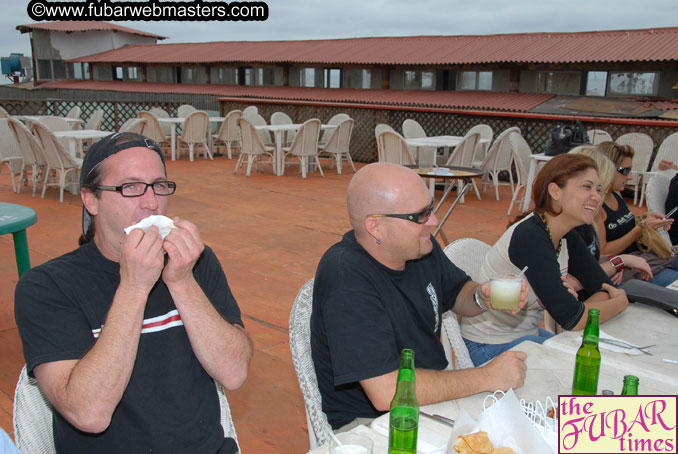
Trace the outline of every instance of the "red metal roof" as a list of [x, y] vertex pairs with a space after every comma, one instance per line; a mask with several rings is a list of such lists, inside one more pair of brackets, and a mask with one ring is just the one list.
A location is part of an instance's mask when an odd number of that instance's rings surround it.
[[137, 35], [159, 39], [159, 40], [166, 39], [166, 37], [130, 28], [106, 22], [98, 21], [56, 21], [49, 22], [19, 25], [15, 28], [23, 33], [26, 33], [36, 29], [64, 32], [106, 31], [107, 30], [119, 31]]
[[192, 94], [210, 94], [220, 97], [235, 97], [273, 100], [331, 102], [382, 105], [484, 110], [500, 111], [526, 112], [554, 96], [549, 94], [481, 92], [471, 91], [386, 90], [329, 89], [319, 88], [252, 86], [237, 86], [202, 84], [179, 84], [113, 81], [89, 81], [61, 80], [43, 84], [41, 87], [53, 89], [101, 90], [129, 92]]
[[662, 61], [678, 60], [678, 27], [666, 28], [566, 33], [535, 33], [459, 36], [382, 37], [327, 40], [192, 43], [143, 45], [135, 45], [80, 58], [73, 61], [123, 63], [276, 63], [331, 64], [443, 65], [505, 63], [564, 63], [587, 62]]

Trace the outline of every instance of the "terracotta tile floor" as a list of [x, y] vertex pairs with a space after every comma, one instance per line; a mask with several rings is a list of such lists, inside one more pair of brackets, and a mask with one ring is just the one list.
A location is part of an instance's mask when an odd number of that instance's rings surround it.
[[[325, 179], [315, 172], [303, 181], [293, 166], [284, 177], [274, 177], [268, 167], [246, 179], [243, 172], [233, 176], [235, 161], [217, 156], [214, 161], [197, 160], [191, 164], [186, 158], [167, 164], [169, 178], [178, 182], [178, 192], [171, 198], [169, 215], [187, 218], [199, 227], [204, 241], [214, 249], [222, 263], [234, 294], [239, 302], [247, 329], [254, 339], [255, 351], [246, 385], [228, 395], [243, 453], [306, 453], [308, 442], [303, 398], [299, 389], [289, 350], [288, 321], [292, 303], [301, 285], [313, 276], [320, 255], [349, 228], [345, 207], [345, 191], [353, 172], [336, 175], [335, 169], [326, 169]], [[38, 222], [27, 230], [31, 262], [35, 266], [75, 248], [80, 229], [81, 207], [79, 196], [65, 194], [63, 203], [58, 203], [58, 191], [50, 187], [44, 199], [31, 197], [29, 187], [18, 195], [11, 192], [9, 175], [0, 175], [0, 201], [30, 206], [37, 212]], [[13, 315], [13, 294], [17, 279], [11, 235], [0, 236], [0, 337], [0, 427], [12, 433], [11, 415], [15, 383], [24, 361]], [[458, 206], [445, 227], [449, 240], [472, 236], [492, 244], [506, 227], [510, 191], [504, 185], [500, 189], [501, 201], [496, 201], [491, 187], [479, 202], [474, 195], [466, 196], [466, 204]]]

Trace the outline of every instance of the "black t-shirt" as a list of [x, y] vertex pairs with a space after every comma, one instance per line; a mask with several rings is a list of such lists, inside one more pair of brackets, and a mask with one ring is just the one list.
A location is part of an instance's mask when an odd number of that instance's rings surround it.
[[440, 338], [442, 313], [452, 308], [461, 289], [470, 278], [450, 261], [433, 238], [433, 252], [422, 258], [407, 262], [405, 269], [398, 271], [387, 268], [371, 257], [356, 241], [354, 232], [350, 231], [325, 253], [319, 264], [315, 279], [311, 320], [311, 340], [312, 354], [322, 400], [323, 410], [333, 428], [338, 428], [358, 417], [377, 417], [380, 413], [372, 405], [359, 383], [360, 380], [379, 376], [398, 369], [401, 349], [412, 348], [415, 353], [415, 368], [442, 370], [446, 368], [447, 362]]
[[[225, 438], [220, 423], [220, 407], [214, 381], [201, 366], [192, 349], [183, 323], [165, 284], [160, 279], [149, 295], [134, 368], [127, 387], [107, 429], [99, 434], [84, 433], [75, 428], [58, 413], [54, 412], [54, 435], [57, 452], [70, 454], [87, 453], [236, 453], [235, 440]], [[17, 285], [15, 297], [15, 314], [29, 374], [37, 365], [48, 362], [81, 359], [94, 344], [104, 323], [120, 281], [119, 264], [105, 258], [99, 251], [94, 242], [90, 241], [76, 250], [25, 272]], [[242, 325], [239, 308], [229, 288], [223, 271], [213, 251], [207, 247], [192, 270], [195, 278], [217, 311], [229, 322]]]
[[[612, 210], [607, 204], [603, 203], [603, 209], [605, 210], [607, 217], [605, 221], [606, 241], [611, 242], [621, 238], [632, 230], [635, 226], [635, 218], [633, 213], [631, 212], [623, 198], [615, 192], [611, 192], [617, 201], [618, 206], [617, 210]], [[621, 253], [628, 254], [638, 250], [637, 243], [633, 242]]]
[[[667, 213], [672, 209], [678, 206], [678, 173], [671, 179], [667, 196], [665, 203], [665, 213]], [[678, 245], [678, 222], [674, 222], [674, 223], [668, 231], [671, 241], [674, 245]], [[671, 217], [674, 221], [678, 221], [678, 210]]]
[[588, 249], [591, 254], [596, 260], [600, 260], [600, 242], [597, 234], [594, 228], [591, 224], [584, 224], [573, 228], [581, 237]]

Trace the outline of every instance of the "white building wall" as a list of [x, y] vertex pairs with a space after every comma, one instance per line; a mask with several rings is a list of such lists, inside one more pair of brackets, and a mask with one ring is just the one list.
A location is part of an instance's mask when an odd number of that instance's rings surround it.
[[50, 32], [51, 47], [58, 52], [62, 60], [67, 60], [119, 48], [125, 45], [132, 45], [155, 44], [156, 39], [117, 31], [106, 30], [108, 31], [94, 31], [67, 33], [59, 32]]

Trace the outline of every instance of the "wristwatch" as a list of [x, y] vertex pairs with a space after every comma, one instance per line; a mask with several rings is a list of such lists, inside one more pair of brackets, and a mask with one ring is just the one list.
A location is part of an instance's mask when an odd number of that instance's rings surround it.
[[624, 262], [622, 258], [618, 255], [614, 255], [616, 256], [611, 256], [609, 260], [610, 264], [614, 267], [617, 272], [620, 272], [624, 270]]

